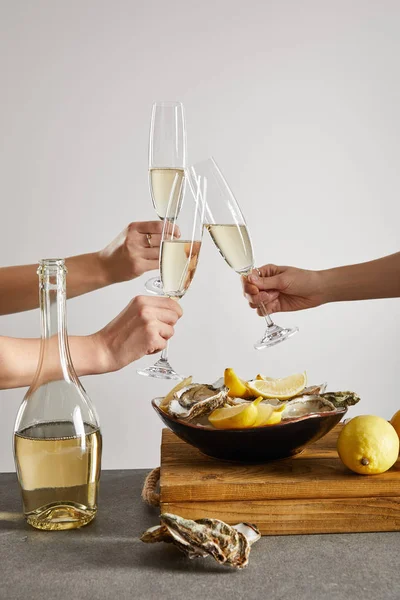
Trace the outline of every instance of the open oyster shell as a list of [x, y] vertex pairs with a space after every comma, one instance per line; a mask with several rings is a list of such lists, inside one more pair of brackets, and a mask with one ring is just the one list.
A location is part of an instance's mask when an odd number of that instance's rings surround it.
[[225, 387], [217, 388], [212, 385], [200, 384], [192, 384], [187, 386], [175, 394], [168, 406], [168, 411], [171, 416], [182, 419], [189, 420], [207, 414], [224, 405], [227, 395], [227, 390]]
[[152, 527], [143, 534], [140, 539], [147, 543], [162, 542], [173, 543], [190, 558], [212, 556], [218, 563], [228, 565], [238, 569], [247, 566], [251, 545], [260, 538], [260, 533], [255, 525], [243, 523], [234, 526], [230, 526], [220, 520], [207, 518], [199, 519], [195, 521], [187, 519], [169, 513], [165, 513], [160, 516], [161, 525], [157, 527]]
[[[228, 390], [221, 379], [213, 384], [205, 384], [191, 383], [176, 391], [172, 390], [172, 394], [162, 408], [173, 417], [183, 421], [192, 421], [199, 418], [198, 425], [209, 427], [206, 417], [213, 411], [224, 406], [229, 406], [252, 403], [253, 399], [232, 398], [228, 394]], [[347, 391], [341, 392], [325, 392], [326, 383], [306, 387], [299, 395], [284, 401], [274, 398], [264, 400], [265, 403], [278, 407], [284, 403], [286, 406], [282, 414], [282, 419], [286, 420], [328, 411], [335, 411], [356, 404], [360, 399], [356, 393]], [[160, 404], [163, 404], [164, 399], [160, 399]]]
[[318, 395], [304, 395], [300, 397], [293, 398], [292, 400], [288, 401], [286, 406], [282, 413], [282, 420], [296, 418], [317, 413], [332, 411], [334, 412], [355, 404], [360, 400], [359, 396], [353, 392], [331, 392]]
[[322, 383], [322, 384], [311, 386], [306, 387], [297, 397], [307, 395], [320, 395], [324, 392], [325, 392], [327, 385], [327, 383]]
[[214, 385], [202, 384], [192, 384], [187, 386], [178, 392], [177, 392], [176, 396], [181, 406], [187, 409], [191, 408], [195, 404], [204, 400], [206, 400], [224, 390], [224, 386], [215, 387]]
[[319, 396], [304, 396], [302, 397], [296, 398], [288, 402], [282, 413], [282, 420], [291, 419], [322, 412], [336, 411], [335, 405]]

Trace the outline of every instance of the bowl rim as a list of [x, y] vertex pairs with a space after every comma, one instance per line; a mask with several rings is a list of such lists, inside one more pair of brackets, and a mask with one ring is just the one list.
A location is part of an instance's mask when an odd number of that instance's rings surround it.
[[321, 418], [339, 414], [344, 415], [347, 413], [348, 407], [337, 408], [334, 410], [317, 412], [290, 419], [285, 419], [285, 420], [273, 425], [267, 425], [256, 427], [232, 429], [222, 429], [210, 428], [181, 420], [163, 411], [156, 403], [164, 397], [156, 397], [152, 399], [151, 403], [153, 407], [159, 415], [165, 417], [169, 420], [183, 426], [200, 431], [223, 432], [246, 432], [258, 430], [269, 430], [279, 428], [283, 428], [295, 423], [318, 417]]

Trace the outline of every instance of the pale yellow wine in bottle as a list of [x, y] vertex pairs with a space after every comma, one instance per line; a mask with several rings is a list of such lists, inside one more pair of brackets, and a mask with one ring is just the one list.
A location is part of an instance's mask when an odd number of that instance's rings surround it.
[[65, 304], [66, 295], [65, 284], [66, 271], [63, 260], [51, 259], [41, 262], [38, 268], [42, 333], [40, 354], [37, 372], [20, 408], [17, 416], [14, 433], [14, 452], [17, 474], [21, 489], [24, 512], [27, 522], [34, 527], [47, 530], [72, 529], [85, 525], [95, 518], [97, 510], [97, 498], [100, 475], [102, 442], [97, 415], [91, 402], [77, 376], [71, 361], [68, 345]]

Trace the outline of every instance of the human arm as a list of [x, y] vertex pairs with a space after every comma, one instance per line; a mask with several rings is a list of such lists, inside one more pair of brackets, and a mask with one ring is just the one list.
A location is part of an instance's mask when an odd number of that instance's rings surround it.
[[[112, 321], [99, 331], [89, 336], [69, 336], [69, 344], [73, 363], [78, 376], [104, 373], [118, 370], [147, 354], [153, 354], [163, 349], [174, 332], [174, 326], [182, 314], [182, 309], [178, 303], [164, 297], [138, 296]], [[4, 389], [27, 386], [31, 383], [37, 368], [40, 345], [40, 339], [23, 339], [0, 337], [0, 389]], [[46, 354], [46, 372], [42, 374], [46, 381], [56, 380], [60, 375], [60, 368], [57, 349], [52, 353], [51, 344], [57, 345], [57, 338], [52, 338]]]
[[[162, 221], [133, 222], [101, 251], [66, 258], [65, 263], [68, 270], [68, 282], [67, 293], [69, 299], [118, 282], [127, 281], [143, 274], [144, 272], [158, 268], [159, 260], [159, 249], [163, 225]], [[38, 307], [39, 299], [37, 287], [37, 264], [26, 265], [0, 268], [0, 315], [10, 314], [32, 309]], [[151, 236], [151, 248], [148, 244], [147, 234]]]
[[270, 313], [301, 310], [332, 302], [371, 299], [400, 297], [400, 252], [368, 262], [329, 269], [320, 271], [304, 270], [293, 267], [266, 265], [259, 269], [260, 275], [255, 271], [247, 278], [243, 278], [244, 293], [252, 308], [258, 309], [258, 314], [263, 315], [262, 311], [258, 307], [260, 302], [264, 303], [266, 310]]

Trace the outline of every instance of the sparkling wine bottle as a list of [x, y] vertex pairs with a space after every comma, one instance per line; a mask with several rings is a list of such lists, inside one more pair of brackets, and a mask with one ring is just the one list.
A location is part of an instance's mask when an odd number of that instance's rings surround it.
[[57, 259], [41, 260], [38, 271], [41, 321], [41, 343], [37, 371], [30, 387], [25, 396], [18, 413], [14, 430], [14, 452], [17, 474], [22, 493], [24, 513], [28, 523], [37, 529], [54, 530], [73, 529], [88, 524], [96, 516], [98, 487], [100, 475], [102, 440], [97, 416], [94, 407], [76, 375], [70, 356], [66, 323], [66, 268], [63, 260]]

